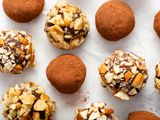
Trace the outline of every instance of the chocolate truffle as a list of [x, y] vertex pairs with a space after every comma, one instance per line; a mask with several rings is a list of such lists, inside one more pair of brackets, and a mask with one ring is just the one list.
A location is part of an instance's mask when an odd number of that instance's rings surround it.
[[19, 22], [23, 23], [28, 22], [32, 20], [38, 16], [42, 11], [44, 6], [44, 2], [45, 4], [44, 0], [3, 0], [3, 8], [8, 17], [17, 22]]
[[68, 54], [64, 55], [62, 55], [56, 58], [50, 62], [46, 70], [46, 74], [48, 79], [53, 86], [59, 91], [66, 94], [71, 94], [75, 92], [80, 88], [83, 83], [85, 79], [86, 73], [86, 68], [82, 60], [78, 57], [74, 55]]
[[84, 12], [76, 6], [71, 5], [66, 2], [62, 1], [59, 1], [50, 11], [47, 16], [45, 27], [45, 30], [47, 34], [49, 41], [54, 45], [59, 48], [64, 49], [72, 49], [77, 47], [83, 43], [90, 29], [89, 26], [89, 22]]
[[98, 10], [95, 17], [96, 26], [98, 31], [102, 37], [108, 40], [115, 41], [120, 40], [122, 38], [126, 37], [133, 29], [135, 25], [135, 20], [133, 12], [129, 5], [128, 5], [121, 1], [117, 0], [110, 0], [102, 5]]
[[13, 30], [9, 31], [0, 31], [0, 72], [2, 72], [9, 73], [7, 72], [18, 74], [18, 73], [22, 73], [24, 70], [25, 69], [29, 67], [33, 67], [35, 64], [35, 53], [32, 42], [32, 38], [31, 36], [26, 34], [26, 32], [22, 31], [18, 31]]
[[94, 103], [90, 105], [89, 105], [85, 108], [84, 109], [82, 108], [78, 109], [76, 112], [74, 120], [119, 120], [115, 115], [113, 109], [109, 108], [107, 108], [105, 103]]
[[148, 78], [148, 72], [146, 68], [145, 60], [142, 58], [130, 52], [125, 52], [121, 50], [116, 50], [112, 55], [108, 56], [103, 64], [99, 67], [99, 71], [101, 78], [101, 80], [100, 78], [103, 87], [108, 87], [113, 92], [114, 96], [115, 96], [123, 100], [128, 100], [132, 97], [138, 94], [144, 87]]
[[46, 96], [44, 89], [40, 86], [32, 82], [28, 82], [30, 83], [21, 83], [20, 85], [16, 84], [15, 87], [11, 87], [10, 89], [5, 92], [2, 98], [3, 112], [4, 117], [8, 119], [9, 120], [53, 120], [53, 112], [55, 111], [55, 107], [47, 94]]
[[155, 82], [155, 87], [160, 93], [160, 63], [158, 64], [157, 64], [155, 69], [156, 71], [155, 80], [154, 78]]
[[158, 36], [160, 37], [160, 11], [155, 15], [154, 22], [154, 29]]
[[128, 120], [160, 120], [160, 118], [153, 113], [145, 111], [135, 111], [137, 112], [133, 112], [129, 114]]

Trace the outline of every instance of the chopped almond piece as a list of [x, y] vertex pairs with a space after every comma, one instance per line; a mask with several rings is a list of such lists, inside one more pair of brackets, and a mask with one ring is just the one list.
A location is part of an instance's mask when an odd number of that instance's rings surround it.
[[107, 68], [105, 64], [102, 64], [99, 68], [99, 73], [103, 74], [107, 72]]
[[25, 45], [28, 45], [28, 41], [23, 37], [20, 37], [20, 42]]
[[124, 75], [126, 83], [130, 78], [132, 78], [133, 74], [131, 71], [127, 71]]
[[106, 115], [110, 115], [114, 112], [113, 109], [108, 109], [110, 108], [106, 109], [105, 108], [105, 113]]
[[139, 73], [138, 73], [134, 79], [132, 83], [132, 86], [136, 88], [139, 88], [140, 85], [144, 80], [145, 79], [143, 74]]
[[0, 46], [1, 48], [4, 44], [4, 40], [0, 40]]

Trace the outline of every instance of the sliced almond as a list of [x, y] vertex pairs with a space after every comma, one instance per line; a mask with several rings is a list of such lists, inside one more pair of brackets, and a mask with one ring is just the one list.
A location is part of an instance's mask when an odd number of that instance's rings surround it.
[[127, 71], [124, 75], [126, 83], [127, 81], [128, 83], [128, 80], [132, 78], [133, 74], [131, 71]]
[[88, 110], [83, 110], [83, 111], [79, 113], [82, 117], [83, 119], [87, 119], [87, 114], [88, 116], [87, 112], [88, 114]]
[[91, 115], [90, 115], [88, 120], [95, 120], [95, 119], [100, 117], [100, 114], [97, 110], [96, 112], [92, 112]]
[[105, 74], [105, 78], [107, 83], [111, 83], [113, 79], [113, 73], [108, 72]]
[[131, 85], [136, 88], [139, 88], [141, 84], [141, 82], [142, 84], [145, 79], [143, 74], [140, 73], [139, 72], [133, 80]]
[[115, 65], [114, 67], [113, 65], [113, 69], [116, 74], [117, 74], [121, 72], [119, 65]]
[[119, 98], [123, 100], [129, 100], [130, 99], [128, 95], [124, 92], [122, 91], [117, 92], [119, 93], [114, 94], [114, 96]]

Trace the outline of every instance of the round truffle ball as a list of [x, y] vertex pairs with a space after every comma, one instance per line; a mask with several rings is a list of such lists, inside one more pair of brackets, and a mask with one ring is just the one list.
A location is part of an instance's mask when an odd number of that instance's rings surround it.
[[68, 3], [63, 1], [59, 1], [50, 11], [47, 16], [45, 27], [45, 30], [47, 34], [47, 36], [50, 42], [57, 47], [63, 49], [73, 49], [77, 47], [83, 43], [90, 29], [89, 24], [89, 22], [84, 12], [76, 6], [71, 5]]
[[112, 55], [108, 56], [105, 61], [99, 68], [99, 73], [101, 77], [101, 82], [103, 87], [108, 87], [113, 92], [114, 96], [119, 98], [123, 100], [128, 100], [132, 97], [138, 94], [144, 87], [147, 81], [148, 77], [148, 72], [146, 68], [145, 60], [142, 58], [130, 52], [125, 52], [121, 50], [116, 50]]
[[86, 68], [82, 60], [78, 57], [74, 55], [68, 54], [64, 55], [62, 55], [56, 58], [50, 62], [46, 70], [46, 74], [48, 79], [53, 86], [59, 91], [66, 94], [71, 94], [75, 92], [80, 88], [84, 81], [86, 76]]
[[112, 41], [116, 41], [121, 39], [122, 38], [126, 37], [133, 29], [135, 25], [135, 20], [134, 15], [130, 6], [126, 4], [121, 1], [117, 0], [110, 0], [102, 5], [98, 10], [95, 17], [96, 26], [98, 31], [102, 37], [108, 40]]
[[154, 22], [154, 29], [158, 36], [160, 37], [160, 11], [155, 15]]
[[115, 116], [114, 111], [114, 110], [110, 108], [107, 108], [105, 103], [94, 103], [90, 105], [85, 106], [87, 107], [85, 108], [81, 108], [77, 110], [75, 116], [74, 120], [120, 120]]
[[155, 83], [155, 87], [160, 93], [160, 63], [158, 64], [157, 64], [155, 69], [156, 71], [155, 80], [154, 78]]
[[53, 120], [53, 112], [55, 111], [55, 107], [50, 98], [47, 94], [46, 96], [44, 89], [40, 86], [32, 82], [22, 83], [20, 85], [16, 84], [15, 87], [11, 87], [10, 89], [5, 92], [2, 98], [3, 112], [4, 117], [8, 119], [9, 120]]
[[153, 113], [145, 111], [138, 111], [134, 112], [131, 112], [129, 115], [128, 120], [160, 120], [160, 118]]
[[0, 31], [0, 66], [0, 72], [3, 72], [8, 73], [8, 72], [16, 74], [21, 73], [25, 70], [24, 69], [35, 66], [35, 53], [32, 42], [32, 38], [31, 36], [26, 34], [26, 32], [22, 31], [18, 31], [13, 30], [9, 31]]
[[8, 17], [17, 22], [23, 23], [28, 22], [32, 20], [38, 16], [42, 11], [45, 3], [44, 0], [3, 0], [3, 8]]

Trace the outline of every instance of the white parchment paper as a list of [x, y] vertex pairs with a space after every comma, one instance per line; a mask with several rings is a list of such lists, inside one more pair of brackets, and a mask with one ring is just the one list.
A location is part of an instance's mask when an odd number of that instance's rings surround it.
[[[135, 14], [136, 21], [136, 25], [133, 31], [130, 35], [123, 39], [117, 42], [110, 42], [105, 40], [100, 36], [96, 30], [95, 25], [94, 19], [95, 13], [99, 6], [107, 0], [69, 0], [67, 1], [78, 6], [85, 11], [90, 21], [91, 25], [91, 30], [89, 34], [85, 43], [80, 47], [74, 50], [65, 51], [54, 47], [48, 42], [46, 35], [44, 32], [45, 17], [50, 8], [55, 4], [57, 0], [46, 0], [46, 2], [44, 10], [40, 16], [32, 21], [28, 23], [23, 24], [14, 22], [7, 17], [3, 11], [2, 5], [0, 5], [0, 30], [9, 30], [13, 29], [20, 30], [25, 30], [28, 34], [32, 34], [35, 47], [36, 51], [36, 57], [37, 65], [34, 69], [30, 69], [19, 75], [4, 74], [0, 74], [0, 99], [3, 93], [10, 87], [16, 85], [14, 84], [29, 81], [33, 81], [41, 85], [45, 88], [47, 93], [56, 103], [56, 107], [55, 120], [73, 120], [74, 112], [77, 107], [82, 107], [89, 103], [96, 102], [106, 102], [110, 107], [114, 108], [117, 116], [122, 120], [127, 120], [128, 113], [137, 110], [147, 110], [155, 113], [160, 116], [160, 96], [154, 86], [155, 65], [160, 61], [160, 40], [155, 33], [153, 29], [153, 22], [154, 16], [160, 9], [160, 0], [124, 0], [124, 2], [128, 3], [132, 8]], [[146, 60], [147, 66], [149, 73], [149, 78], [146, 86], [144, 90], [138, 95], [129, 101], [121, 101], [113, 97], [110, 92], [106, 89], [101, 87], [99, 80], [98, 70], [97, 69], [100, 64], [103, 63], [105, 58], [112, 53], [115, 49], [121, 49], [132, 52], [145, 58]], [[72, 53], [80, 56], [83, 60], [87, 67], [87, 74], [86, 79], [83, 85], [80, 90], [76, 93], [72, 95], [65, 95], [58, 92], [48, 81], [45, 74], [45, 70], [49, 62], [55, 57], [65, 53]], [[0, 120], [4, 120], [3, 116], [0, 113]], [[2, 112], [2, 106], [0, 106], [0, 112]], [[3, 2], [0, 0], [0, 4]], [[85, 99], [88, 99], [84, 103]]]

